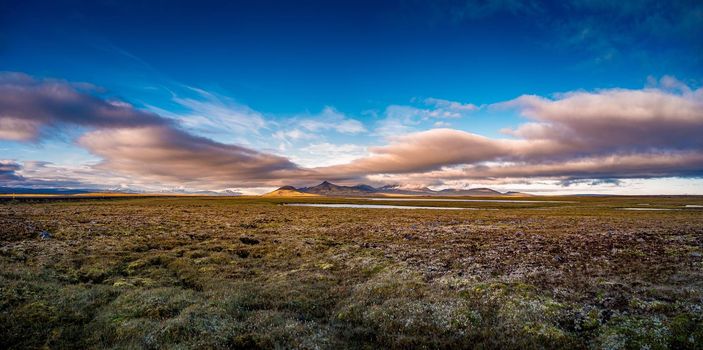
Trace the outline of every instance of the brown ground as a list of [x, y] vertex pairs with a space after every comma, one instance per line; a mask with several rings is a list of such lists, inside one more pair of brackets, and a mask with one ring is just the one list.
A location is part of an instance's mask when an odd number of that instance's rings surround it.
[[[699, 348], [703, 342], [703, 209], [684, 209], [683, 204], [702, 204], [702, 197], [640, 198], [607, 198], [557, 198], [575, 203], [520, 203], [385, 202], [381, 204], [479, 207], [483, 210], [451, 211], [286, 207], [278, 204], [291, 199], [236, 198], [156, 198], [4, 201], [0, 207], [0, 348], [76, 347], [199, 348], [411, 348]], [[295, 201], [320, 202], [364, 202], [360, 200], [301, 198]], [[680, 209], [671, 211], [624, 211], [616, 208], [641, 207]], [[44, 231], [52, 237], [38, 237]]]

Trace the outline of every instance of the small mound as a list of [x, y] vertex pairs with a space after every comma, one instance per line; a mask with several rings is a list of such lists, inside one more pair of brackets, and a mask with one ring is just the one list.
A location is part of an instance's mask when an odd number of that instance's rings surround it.
[[505, 193], [504, 192], [504, 196], [517, 197], [534, 197], [535, 195], [527, 193], [510, 191]]
[[299, 191], [291, 186], [284, 186], [271, 192], [261, 195], [264, 197], [316, 197], [319, 195], [314, 194], [306, 193]]

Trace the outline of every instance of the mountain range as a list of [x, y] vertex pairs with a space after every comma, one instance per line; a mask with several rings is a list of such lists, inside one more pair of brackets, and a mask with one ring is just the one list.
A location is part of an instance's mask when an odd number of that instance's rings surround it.
[[[489, 188], [453, 189], [447, 189], [436, 191], [426, 187], [416, 188], [409, 188], [398, 185], [386, 185], [379, 188], [364, 184], [349, 186], [338, 185], [325, 181], [315, 186], [296, 188], [292, 186], [284, 186], [276, 190], [263, 195], [267, 197], [301, 197], [324, 196], [366, 196], [383, 195], [436, 196], [512, 196], [519, 197], [532, 195], [517, 192], [499, 192]], [[39, 194], [62, 195], [82, 195], [96, 193], [131, 194], [136, 195], [145, 194], [148, 192], [132, 191], [121, 189], [91, 189], [87, 188], [79, 189], [44, 188], [17, 188], [0, 186], [0, 194]], [[204, 191], [192, 192], [174, 189], [157, 193], [163, 195], [180, 195], [231, 196], [241, 195], [241, 193], [229, 190], [221, 192], [211, 191]]]
[[402, 187], [398, 185], [388, 185], [377, 188], [369, 185], [363, 184], [352, 186], [342, 186], [325, 181], [315, 186], [297, 188], [290, 186], [285, 186], [264, 195], [269, 197], [302, 196], [316, 195], [323, 196], [361, 196], [384, 195], [402, 195], [425, 196], [531, 196], [527, 194], [515, 192], [508, 192], [502, 193], [489, 188], [455, 189], [447, 189], [436, 191], [426, 187], [422, 188], [410, 189]]
[[0, 195], [9, 195], [13, 194], [22, 195], [55, 195], [68, 196], [94, 194], [98, 194], [141, 195], [145, 194], [158, 195], [191, 195], [214, 196], [237, 196], [242, 194], [239, 192], [230, 190], [220, 191], [187, 191], [178, 189], [164, 190], [156, 192], [150, 192], [118, 188], [101, 189], [81, 188], [72, 189], [64, 188], [37, 188], [15, 187], [4, 187], [0, 186]]

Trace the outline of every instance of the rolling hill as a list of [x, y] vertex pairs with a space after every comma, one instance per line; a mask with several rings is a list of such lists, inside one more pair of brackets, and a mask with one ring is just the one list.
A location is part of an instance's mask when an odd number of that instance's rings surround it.
[[325, 181], [316, 186], [310, 187], [299, 188], [298, 191], [306, 193], [329, 196], [364, 196], [376, 193], [378, 193], [377, 189], [371, 186], [362, 184], [354, 186], [342, 186], [331, 183], [327, 181]]
[[291, 186], [284, 186], [261, 196], [266, 197], [314, 197], [318, 196], [317, 194], [309, 193], [302, 192]]
[[362, 184], [351, 186], [336, 185], [327, 181], [325, 181], [315, 186], [296, 188], [292, 186], [285, 186], [264, 195], [268, 197], [317, 195], [324, 196], [362, 196], [385, 195], [437, 196], [530, 196], [530, 195], [517, 192], [510, 192], [502, 193], [489, 188], [457, 189], [447, 189], [436, 191], [426, 187], [409, 189], [396, 185], [388, 185], [376, 188], [370, 185]]

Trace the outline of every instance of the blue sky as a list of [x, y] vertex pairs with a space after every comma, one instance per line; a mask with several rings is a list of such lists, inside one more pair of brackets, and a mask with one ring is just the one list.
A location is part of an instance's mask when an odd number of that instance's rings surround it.
[[[616, 3], [606, 1], [524, 2], [506, 1], [229, 1], [152, 1], [144, 3], [116, 1], [3, 1], [0, 5], [0, 71], [23, 73], [38, 82], [53, 80], [79, 86], [80, 93], [130, 104], [130, 108], [150, 112], [174, 121], [180, 130], [226, 145], [236, 145], [287, 159], [304, 169], [347, 163], [379, 153], [372, 149], [401, 143], [397, 138], [438, 129], [457, 130], [494, 139], [520, 140], [526, 137], [505, 132], [535, 120], [545, 122], [547, 110], [527, 117], [534, 105], [500, 108], [506, 102], [529, 94], [557, 101], [572, 93], [598, 94], [619, 89], [642, 91], [652, 89], [693, 101], [691, 112], [700, 123], [700, 88], [703, 71], [703, 7], [698, 1], [635, 1]], [[396, 175], [388, 180], [437, 186], [487, 184], [506, 188], [543, 186], [544, 191], [627, 191], [627, 181], [653, 182], [657, 192], [667, 192], [665, 181], [683, 181], [697, 187], [688, 192], [703, 192], [696, 168], [613, 172], [592, 176], [624, 179], [619, 182], [588, 182], [587, 175], [570, 173], [517, 177], [475, 176], [446, 178], [414, 176], [412, 182], [406, 175], [489, 162], [505, 162], [505, 156], [476, 163], [453, 160], [431, 167], [365, 173], [339, 181], [384, 181], [377, 176]], [[0, 148], [7, 163], [51, 162], [54, 167], [95, 169], [113, 175], [125, 187], [154, 188], [153, 183], [202, 188], [191, 176], [166, 180], [154, 174], [137, 173], [113, 165], [118, 161], [77, 141], [97, 128], [93, 124], [60, 121], [42, 126], [41, 137], [0, 139]], [[318, 180], [313, 176], [258, 180], [232, 178], [214, 188], [268, 188], [289, 179], [299, 182]], [[607, 151], [593, 146], [570, 155], [571, 159], [629, 153], [634, 145], [620, 145]], [[648, 146], [650, 151], [672, 151], [666, 140]], [[90, 179], [76, 175], [77, 184], [113, 186]], [[40, 176], [50, 184], [52, 174], [44, 168]], [[576, 178], [592, 185], [563, 185]], [[17, 172], [26, 179], [33, 177], [27, 167]], [[660, 123], [670, 121], [670, 116], [654, 115]], [[697, 145], [675, 151], [698, 151]], [[670, 81], [691, 91], [676, 90]], [[619, 106], [638, 102], [618, 100]]]

